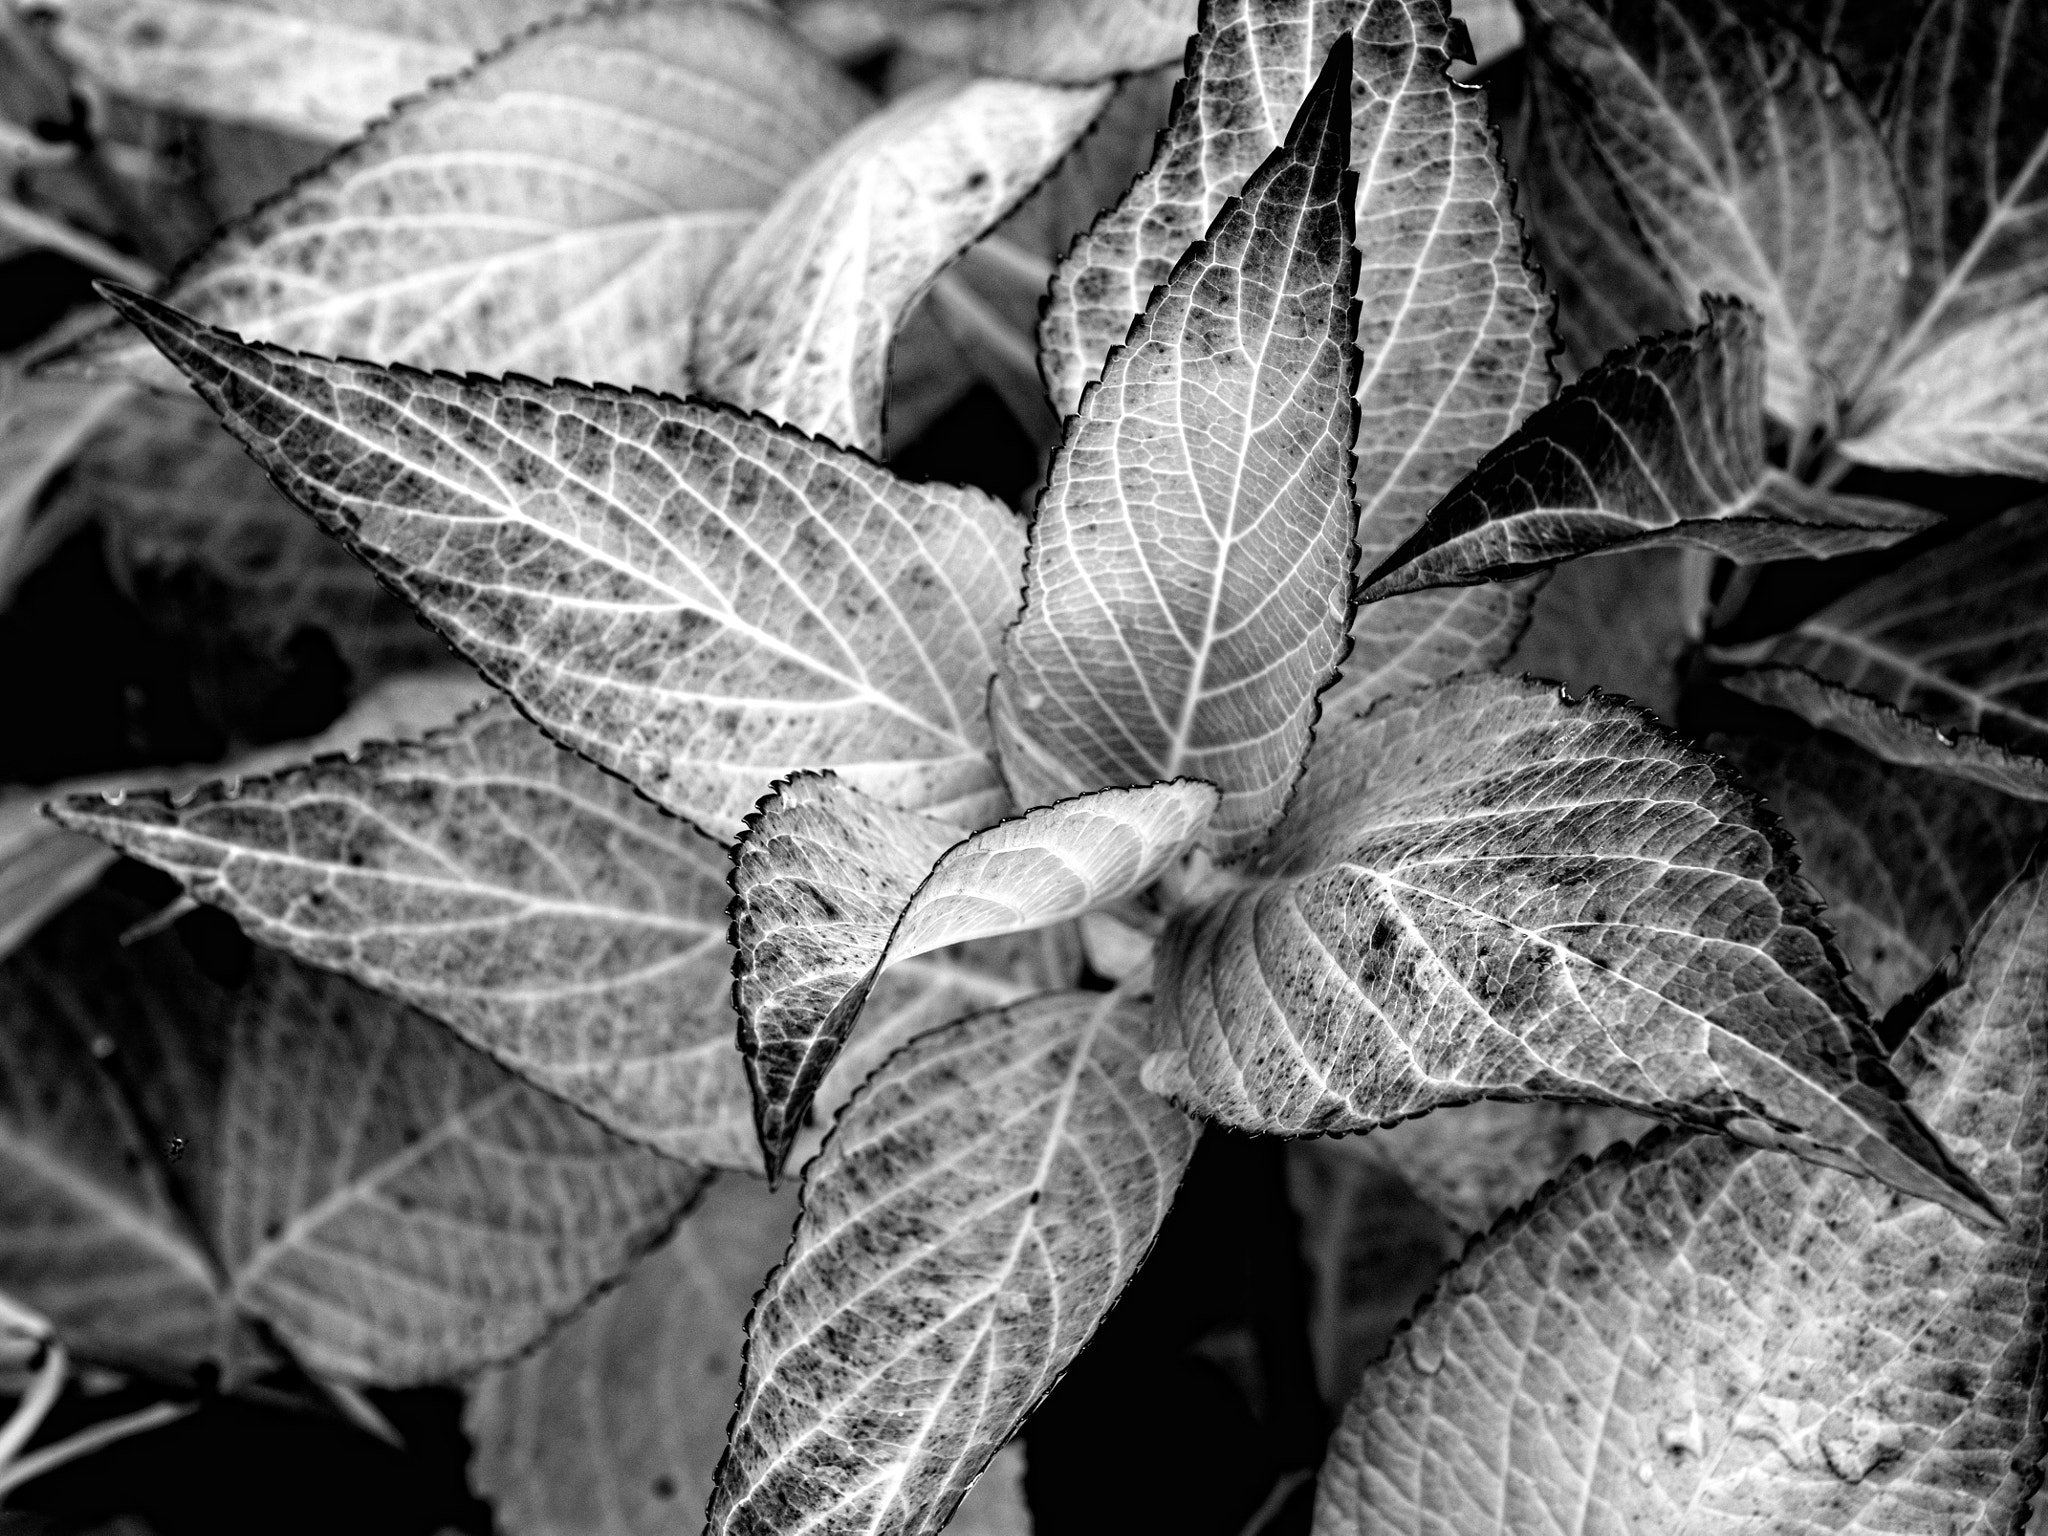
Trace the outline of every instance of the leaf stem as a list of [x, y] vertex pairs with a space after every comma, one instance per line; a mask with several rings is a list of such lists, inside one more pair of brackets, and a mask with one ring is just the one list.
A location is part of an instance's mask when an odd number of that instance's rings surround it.
[[149, 264], [120, 253], [100, 239], [70, 225], [11, 200], [0, 198], [0, 228], [31, 244], [53, 250], [93, 270], [139, 288], [154, 289], [160, 281], [159, 273]]
[[4, 1501], [13, 1490], [66, 1464], [123, 1439], [167, 1425], [196, 1412], [197, 1403], [158, 1402], [129, 1414], [97, 1423], [59, 1442], [0, 1469], [0, 1503]]
[[39, 1427], [61, 1394], [69, 1364], [67, 1353], [55, 1339], [44, 1338], [44, 1361], [37, 1371], [28, 1389], [5, 1424], [0, 1426], [0, 1492], [4, 1492], [12, 1464]]

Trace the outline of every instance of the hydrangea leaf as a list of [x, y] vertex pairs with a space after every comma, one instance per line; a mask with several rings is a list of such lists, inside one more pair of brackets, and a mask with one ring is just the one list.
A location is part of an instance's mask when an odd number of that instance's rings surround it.
[[1595, 695], [1575, 705], [1535, 683], [1479, 676], [1385, 702], [1328, 735], [1248, 883], [1175, 916], [1162, 936], [1155, 985], [1164, 1048], [1147, 1063], [1146, 1082], [1191, 1109], [1245, 1131], [1298, 1135], [1365, 1130], [1478, 1097], [1579, 1099], [1711, 1129], [1874, 1177], [1982, 1220], [1997, 1213], [1902, 1100], [1873, 1031], [1816, 928], [1817, 901], [1767, 814], [1709, 758], [1685, 748], [1635, 711]]

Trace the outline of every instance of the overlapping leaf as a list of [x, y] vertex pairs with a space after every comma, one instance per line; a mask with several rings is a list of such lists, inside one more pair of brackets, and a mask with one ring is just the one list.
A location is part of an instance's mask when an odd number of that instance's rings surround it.
[[2005, 895], [1973, 937], [1960, 989], [1935, 1004], [1896, 1059], [1919, 1109], [2010, 1211], [2011, 1226], [1989, 1236], [1866, 1182], [1706, 1138], [1669, 1138], [1585, 1169], [1474, 1250], [1385, 1361], [1369, 1370], [1332, 1443], [1315, 1514], [1317, 1533], [1650, 1529], [1682, 1536], [1724, 1532], [2003, 1533], [2022, 1529], [2044, 1452], [2043, 1334], [2048, 1314], [2042, 1183], [2048, 1167], [2048, 921], [2038, 869]]
[[1147, 887], [1194, 844], [1218, 804], [1214, 787], [1187, 780], [1079, 795], [957, 840], [952, 829], [879, 803], [831, 775], [803, 773], [765, 797], [734, 852], [732, 926], [741, 1045], [748, 1057], [761, 1142], [771, 1178], [778, 1174], [817, 1087], [831, 1067], [885, 968], [940, 948], [1061, 923]]
[[564, 11], [560, 0], [406, 0], [368, 7], [341, 0], [49, 0], [37, 8], [55, 15], [54, 46], [101, 84], [135, 100], [192, 114], [255, 123], [333, 141], [352, 137], [396, 99], [464, 66], [480, 51]]
[[840, 443], [878, 455], [883, 449], [883, 409], [890, 341], [910, 308], [945, 266], [1013, 209], [1068, 151], [1108, 100], [1109, 87], [1051, 87], [1016, 80], [944, 79], [900, 98], [837, 143], [793, 182], [732, 257], [705, 296], [694, 352], [696, 379], [705, 392]]
[[1106, 786], [1199, 776], [1224, 792], [1207, 843], [1225, 854], [1243, 851], [1277, 815], [1298, 772], [1320, 690], [1334, 674], [1348, 618], [1355, 520], [1350, 489], [1356, 372], [1347, 111], [1351, 42], [1342, 36], [1287, 138], [1178, 265], [1070, 422], [1037, 515], [1025, 613], [1008, 637], [990, 706], [1008, 783], [1024, 805]]
[[[249, 337], [321, 353], [460, 370], [570, 377], [680, 391], [687, 387], [695, 315], [712, 279], [785, 184], [866, 110], [865, 94], [760, 10], [719, 0], [613, 7], [537, 31], [399, 111], [294, 187], [225, 230], [181, 270], [164, 297], [182, 311]], [[176, 376], [132, 336], [116, 357], [155, 375]]]
[[241, 342], [135, 297], [124, 308], [181, 367], [284, 489], [410, 602], [543, 728], [718, 838], [732, 837], [768, 783], [795, 768], [831, 767], [885, 800], [973, 823], [999, 815], [1005, 800], [988, 749], [985, 701], [999, 631], [1013, 612], [1023, 536], [1012, 514], [979, 491], [899, 481], [871, 461], [721, 407], [599, 388], [469, 379], [306, 357]]
[[735, 1077], [723, 847], [644, 801], [619, 780], [557, 747], [501, 701], [416, 744], [369, 746], [358, 754], [179, 794], [74, 799], [56, 810], [61, 821], [174, 873], [194, 896], [231, 912], [253, 938], [392, 994], [438, 1017], [523, 1077], [583, 1108], [615, 1131], [680, 1157], [723, 1163], [733, 1159], [726, 1108]]
[[1176, 1110], [1144, 1092], [1137, 1081], [1146, 1029], [1144, 1011], [1115, 994], [1053, 993], [925, 1035], [891, 1060], [850, 1103], [809, 1176], [793, 1246], [752, 1315], [741, 1394], [706, 1528], [717, 1536], [811, 1527], [937, 1533], [974, 1479], [1077, 1354], [1149, 1250], [1194, 1147], [1194, 1125]]
[[894, 40], [919, 54], [988, 74], [1056, 82], [1087, 83], [1177, 61], [1195, 24], [1195, 0], [907, 0], [799, 0], [793, 8], [799, 27], [824, 43], [839, 42], [854, 54]]
[[2048, 503], [2028, 502], [1850, 592], [1777, 639], [1723, 653], [1728, 659], [1807, 669], [1822, 679], [1910, 714], [1951, 735], [1974, 734], [1995, 745], [2048, 757], [2048, 539]]
[[1765, 321], [1769, 407], [1794, 427], [1825, 420], [1869, 378], [1893, 337], [1905, 279], [1906, 229], [1899, 189], [1884, 146], [1862, 103], [1795, 33], [1762, 20], [1754, 31], [1732, 0], [1658, 0], [1640, 5], [1601, 0], [1530, 0], [1531, 35], [1562, 96], [1566, 92], [1642, 238], [1689, 304], [1710, 293], [1733, 293], [1754, 305]]
[[[1545, 298], [1526, 266], [1480, 95], [1447, 77], [1457, 43], [1439, 0], [1324, 0], [1307, 8], [1252, 0], [1215, 0], [1208, 9], [1158, 157], [1115, 208], [1104, 214], [1059, 267], [1041, 331], [1041, 362], [1059, 412], [1069, 413], [1171, 266], [1276, 144], [1334, 37], [1349, 29], [1357, 47], [1350, 157], [1356, 172], [1361, 420], [1355, 481], [1362, 557], [1367, 562], [1397, 545], [1434, 502], [1551, 393]], [[1423, 598], [1353, 620], [1354, 648], [1335, 692], [1347, 707], [1502, 657], [1521, 619], [1512, 593]]]
[[1931, 769], [2027, 799], [2048, 801], [2048, 761], [2029, 752], [2003, 746], [1971, 731], [1939, 729], [1922, 718], [1793, 666], [1764, 665], [1726, 679], [1727, 687], [1759, 703], [1793, 713], [1817, 728], [1844, 737], [1885, 761], [1907, 767]]
[[1681, 746], [1633, 711], [1595, 695], [1573, 706], [1535, 683], [1477, 677], [1384, 703], [1326, 738], [1251, 882], [1173, 919], [1160, 942], [1157, 1010], [1168, 1046], [1146, 1063], [1148, 1085], [1238, 1129], [1295, 1135], [1366, 1129], [1480, 1097], [1579, 1099], [1709, 1128], [1878, 1178], [1981, 1218], [1984, 1200], [1899, 1098], [1871, 1029], [1814, 928], [1815, 899], [1757, 804], [1708, 759]]
[[2048, 832], [2048, 808], [1944, 776], [1886, 764], [1843, 742], [1816, 735], [1793, 746], [1759, 739], [1719, 742], [1782, 818], [1798, 842], [1805, 871], [1828, 901], [1826, 916], [1852, 969], [1852, 977], [1882, 1010], [1917, 986], [1966, 936], [1995, 896], [2020, 873], [2029, 850]]
[[526, 1085], [413, 1010], [345, 980], [258, 950], [254, 975], [235, 1000], [227, 1034], [228, 1075], [220, 1127], [219, 1186], [208, 1203], [236, 1306], [268, 1323], [312, 1369], [347, 1380], [397, 1385], [450, 1379], [519, 1353], [611, 1280], [667, 1230], [703, 1187], [706, 1172], [623, 1142], [563, 1102]]
[[1707, 320], [1693, 331], [1646, 340], [1585, 375], [1488, 456], [1367, 579], [1368, 600], [1428, 587], [1500, 580], [1576, 556], [1645, 544], [1692, 543], [1749, 562], [1886, 547], [1938, 520], [1936, 513], [1898, 503], [1833, 494], [1808, 487], [1765, 461], [1762, 320], [1742, 303], [1709, 298]]

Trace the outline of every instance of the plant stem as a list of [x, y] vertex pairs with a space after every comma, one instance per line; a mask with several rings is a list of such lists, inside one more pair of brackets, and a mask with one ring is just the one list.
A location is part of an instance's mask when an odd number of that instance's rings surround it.
[[46, 1340], [43, 1363], [10, 1418], [0, 1428], [0, 1492], [7, 1486], [6, 1479], [17, 1456], [32, 1437], [60, 1396], [68, 1369], [68, 1358], [62, 1346], [54, 1340]]
[[160, 274], [148, 264], [119, 252], [97, 238], [50, 216], [0, 197], [0, 228], [31, 244], [56, 251], [93, 270], [138, 288], [155, 289]]
[[197, 1403], [158, 1402], [132, 1413], [100, 1422], [0, 1469], [0, 1504], [13, 1490], [69, 1462], [99, 1450], [122, 1439], [167, 1425], [196, 1412]]

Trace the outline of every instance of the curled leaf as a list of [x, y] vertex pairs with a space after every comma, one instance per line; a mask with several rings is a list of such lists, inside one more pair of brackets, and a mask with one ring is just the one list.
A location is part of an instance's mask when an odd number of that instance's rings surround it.
[[1008, 510], [976, 490], [900, 481], [866, 458], [718, 406], [600, 388], [450, 377], [298, 355], [242, 342], [135, 295], [118, 304], [178, 364], [282, 488], [404, 596], [540, 726], [715, 837], [730, 838], [770, 781], [798, 767], [832, 767], [889, 801], [974, 823], [1000, 814], [1005, 798], [989, 753], [986, 695], [1000, 629], [1013, 611], [1023, 535]]
[[1578, 1099], [1706, 1128], [1868, 1175], [1984, 1220], [1986, 1200], [1902, 1102], [1869, 1025], [1814, 928], [1815, 902], [1774, 828], [1724, 772], [1624, 707], [1593, 695], [1575, 706], [1533, 683], [1476, 677], [1383, 703], [1328, 736], [1248, 884], [1173, 918], [1161, 940], [1155, 987], [1165, 1048], [1147, 1063], [1147, 1083], [1192, 1109], [1244, 1130], [1296, 1135], [1363, 1130], [1481, 1097]]
[[1137, 1084], [1146, 1025], [1143, 1011], [1116, 994], [1060, 992], [975, 1016], [921, 1038], [890, 1059], [849, 1105], [807, 1176], [795, 1240], [750, 1318], [743, 1384], [706, 1527], [713, 1536], [765, 1533], [804, 1523], [823, 1529], [877, 1529], [936, 1536], [976, 1477], [1078, 1354], [1148, 1252], [1195, 1146], [1194, 1124]]
[[850, 1035], [878, 978], [893, 964], [949, 946], [1058, 924], [1147, 887], [1190, 848], [1215, 810], [1218, 794], [1210, 785], [1185, 780], [1076, 796], [956, 840], [952, 829], [878, 803], [829, 774], [799, 775], [766, 796], [734, 851], [732, 919], [741, 1044], [748, 1057], [761, 1141], [771, 1179], [779, 1173], [814, 1093]]
[[1362, 595], [1367, 601], [1427, 587], [1497, 581], [1574, 557], [1617, 548], [1689, 542], [1747, 562], [1883, 548], [1939, 521], [1936, 513], [1894, 502], [1832, 494], [1808, 487], [1767, 463], [1764, 450], [1762, 321], [1746, 304], [1709, 298], [1707, 321], [1692, 331], [1646, 340], [1583, 376], [1483, 460], [1368, 577]]

